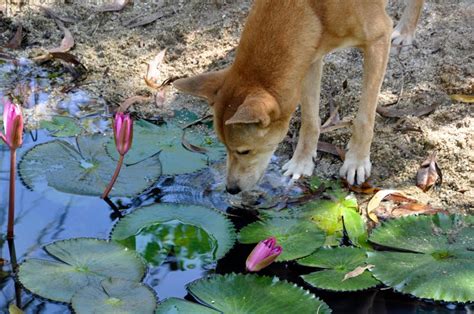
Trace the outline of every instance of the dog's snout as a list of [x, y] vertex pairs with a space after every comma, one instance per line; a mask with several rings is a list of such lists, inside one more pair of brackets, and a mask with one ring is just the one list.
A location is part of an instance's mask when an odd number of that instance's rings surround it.
[[237, 186], [226, 186], [226, 191], [230, 194], [235, 195], [241, 192], [241, 189]]

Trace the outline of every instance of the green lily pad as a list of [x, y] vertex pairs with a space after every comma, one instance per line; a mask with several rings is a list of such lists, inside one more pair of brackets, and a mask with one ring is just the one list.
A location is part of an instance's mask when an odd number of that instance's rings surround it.
[[50, 122], [44, 120], [40, 122], [40, 128], [48, 130], [52, 136], [57, 137], [71, 137], [76, 136], [80, 134], [82, 130], [78, 123], [76, 119], [70, 117], [60, 116], [53, 116]]
[[45, 251], [55, 260], [29, 259], [20, 265], [18, 277], [24, 287], [35, 294], [54, 301], [69, 302], [75, 293], [87, 286], [99, 287], [102, 280], [109, 278], [121, 279], [138, 282], [142, 279], [145, 273], [145, 266], [137, 254], [118, 244], [96, 239], [81, 238], [54, 242], [44, 247]]
[[180, 299], [176, 298], [170, 298], [160, 303], [155, 313], [156, 314], [212, 314], [221, 313], [217, 311], [205, 306], [195, 303]]
[[370, 241], [392, 249], [401, 250], [406, 252], [368, 252], [368, 263], [376, 265], [372, 272], [377, 279], [398, 291], [411, 294], [417, 297], [450, 302], [474, 302], [474, 222], [471, 216], [449, 216], [440, 214], [433, 216], [411, 216], [389, 221], [373, 231], [370, 237]]
[[267, 220], [255, 222], [243, 228], [239, 234], [239, 241], [246, 244], [255, 243], [273, 236], [277, 239], [277, 243], [283, 247], [282, 253], [277, 259], [277, 261], [285, 261], [292, 260], [307, 256], [323, 245], [325, 240], [325, 233], [314, 224], [309, 221], [300, 219], [283, 219], [276, 218]]
[[327, 194], [332, 199], [328, 200], [318, 200], [293, 208], [276, 212], [267, 211], [263, 217], [282, 218], [290, 218], [312, 221], [317, 227], [326, 232], [326, 246], [338, 246], [343, 236], [344, 227], [345, 227], [351, 240], [355, 245], [362, 246], [366, 246], [364, 243], [367, 237], [367, 232], [362, 218], [358, 213], [358, 207], [357, 200], [353, 197], [348, 195], [340, 189], [333, 186], [333, 190]]
[[[119, 221], [116, 225], [111, 236], [112, 240], [117, 241], [132, 249], [136, 249], [141, 253], [147, 252], [147, 247], [154, 246], [166, 249], [166, 242], [164, 237], [169, 237], [169, 233], [164, 232], [161, 237], [159, 232], [153, 232], [161, 229], [148, 229], [148, 228], [165, 224], [176, 222], [197, 227], [205, 231], [207, 237], [203, 239], [206, 241], [212, 238], [212, 242], [208, 241], [196, 250], [198, 251], [203, 250], [203, 246], [208, 246], [212, 251], [212, 256], [213, 260], [217, 260], [225, 256], [226, 254], [234, 245], [236, 236], [234, 227], [231, 221], [221, 213], [211, 209], [200, 206], [188, 205], [164, 204], [156, 204], [147, 207], [139, 208]], [[190, 245], [183, 249], [183, 252], [188, 253], [194, 250], [193, 245], [197, 246], [195, 241], [182, 239], [173, 244], [179, 243], [183, 246]], [[146, 254], [143, 256], [148, 259]]]
[[132, 314], [137, 313], [149, 313], [153, 314], [156, 308], [157, 302], [153, 291], [143, 284], [119, 279], [104, 279], [99, 286], [89, 286], [79, 290], [72, 298], [71, 302], [74, 312], [79, 314], [84, 313], [99, 313], [104, 314], [111, 313], [128, 313]]
[[[56, 140], [35, 146], [25, 153], [19, 164], [19, 172], [24, 184], [33, 190], [47, 182], [48, 185], [61, 192], [81, 195], [100, 196], [110, 181], [116, 167], [116, 162], [109, 157], [105, 151], [104, 144], [110, 139], [99, 135], [88, 137], [77, 137], [77, 147], [63, 140]], [[133, 197], [152, 186], [161, 174], [159, 156], [153, 156], [134, 165], [123, 165], [119, 176], [112, 191], [111, 196]]]
[[[196, 128], [186, 130], [186, 137], [187, 141], [197, 146], [207, 149], [209, 153], [203, 154], [187, 151], [182, 144], [183, 130], [177, 125], [170, 123], [164, 123], [159, 126], [143, 120], [134, 122], [134, 135], [133, 144], [125, 159], [125, 163], [130, 164], [134, 164], [159, 153], [159, 157], [163, 166], [163, 174], [170, 175], [189, 173], [199, 170], [208, 166], [209, 162], [222, 159], [225, 155], [225, 149], [223, 145], [219, 143], [212, 130], [205, 128]], [[113, 159], [117, 160], [119, 156], [116, 150], [114, 141], [110, 140], [106, 147], [107, 151]]]
[[345, 275], [353, 271], [360, 266], [366, 266], [366, 251], [359, 248], [343, 247], [337, 248], [322, 248], [311, 255], [298, 261], [298, 263], [305, 266], [323, 268], [323, 270], [301, 276], [307, 283], [314, 287], [336, 291], [355, 291], [367, 289], [375, 286], [380, 283], [372, 275], [368, 270], [364, 271], [361, 275], [344, 280]]
[[201, 302], [223, 313], [241, 314], [292, 313], [330, 313], [331, 311], [326, 304], [307, 291], [293, 284], [275, 278], [252, 275], [245, 275], [229, 274], [227, 275], [217, 275], [198, 280], [188, 285], [188, 289], [191, 295], [192, 295]]

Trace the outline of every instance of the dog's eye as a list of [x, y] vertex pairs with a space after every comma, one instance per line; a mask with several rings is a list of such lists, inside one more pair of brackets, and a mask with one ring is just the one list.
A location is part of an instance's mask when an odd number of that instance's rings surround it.
[[240, 155], [247, 155], [252, 151], [248, 150], [244, 150], [246, 151], [240, 151], [242, 152], [237, 151], [237, 154]]

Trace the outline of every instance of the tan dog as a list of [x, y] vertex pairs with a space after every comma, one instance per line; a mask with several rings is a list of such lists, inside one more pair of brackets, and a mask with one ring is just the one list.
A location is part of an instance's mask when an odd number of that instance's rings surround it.
[[[364, 52], [364, 76], [363, 89], [358, 113], [353, 122], [353, 134], [348, 146], [348, 151], [340, 173], [351, 184], [364, 182], [371, 172], [370, 152], [377, 101], [386, 68], [390, 48], [392, 21], [385, 12], [386, 0], [256, 0], [247, 20], [233, 65], [226, 69], [176, 81], [174, 85], [180, 90], [206, 99], [214, 109], [214, 125], [219, 138], [227, 147], [227, 189], [232, 195], [250, 189], [259, 181], [279, 143], [283, 140], [287, 133], [291, 116], [300, 102], [302, 111], [300, 136], [292, 159], [283, 167], [285, 174], [294, 178], [312, 175], [320, 130], [319, 106], [323, 56], [337, 48], [358, 47]], [[401, 19], [410, 27], [411, 18]], [[399, 37], [407, 36], [401, 31], [409, 28], [401, 27]]]

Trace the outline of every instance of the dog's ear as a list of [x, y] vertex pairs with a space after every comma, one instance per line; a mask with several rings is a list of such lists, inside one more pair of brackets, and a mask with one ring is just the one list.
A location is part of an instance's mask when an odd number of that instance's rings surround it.
[[177, 88], [178, 90], [191, 95], [203, 98], [209, 101], [212, 100], [219, 89], [223, 85], [224, 78], [227, 72], [227, 69], [223, 69], [223, 70], [201, 74], [193, 77], [179, 79], [173, 82], [173, 86]]
[[270, 125], [271, 121], [277, 119], [280, 115], [280, 109], [277, 101], [272, 95], [266, 92], [262, 92], [257, 94], [247, 96], [244, 102], [238, 108], [235, 114], [230, 119], [225, 122], [226, 125], [241, 124], [259, 124], [265, 128]]

